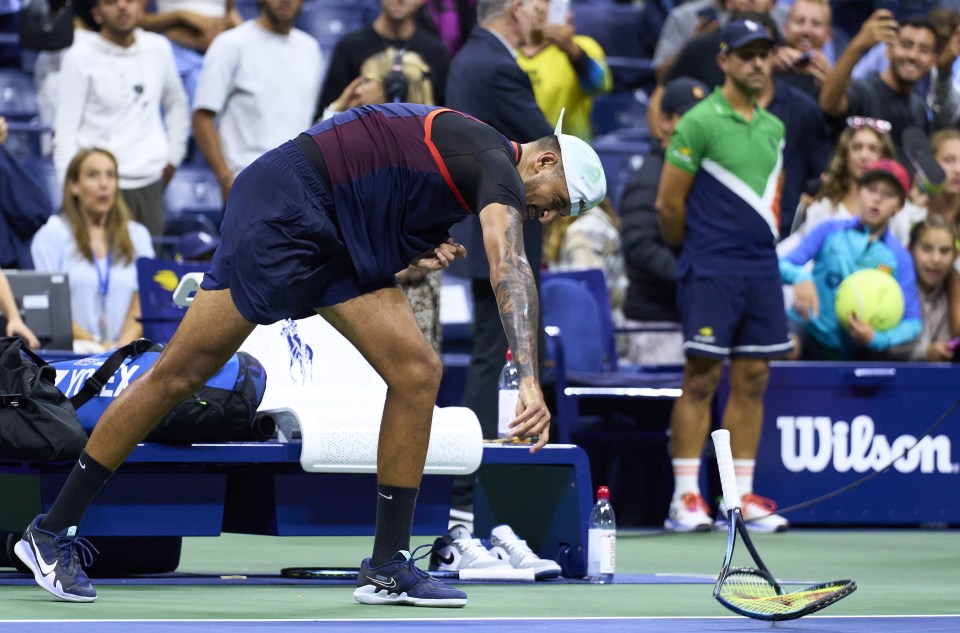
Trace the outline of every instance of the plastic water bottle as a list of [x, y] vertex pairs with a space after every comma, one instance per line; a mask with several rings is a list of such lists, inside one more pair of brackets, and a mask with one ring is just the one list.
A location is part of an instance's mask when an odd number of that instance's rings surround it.
[[516, 416], [516, 408], [519, 397], [519, 376], [511, 351], [508, 347], [505, 357], [506, 361], [499, 378], [498, 387], [499, 392], [498, 409], [498, 438], [505, 439], [510, 430], [509, 424]]
[[592, 583], [601, 584], [612, 583], [615, 571], [616, 549], [616, 524], [614, 511], [610, 502], [609, 490], [607, 486], [600, 486], [597, 491], [597, 499], [591, 515], [589, 524], [587, 580]]

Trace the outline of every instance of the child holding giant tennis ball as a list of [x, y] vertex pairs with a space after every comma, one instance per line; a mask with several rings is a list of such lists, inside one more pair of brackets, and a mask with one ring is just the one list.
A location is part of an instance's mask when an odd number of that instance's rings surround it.
[[[903, 206], [910, 183], [906, 170], [894, 160], [882, 159], [866, 165], [859, 180], [857, 194], [858, 218], [826, 222], [814, 228], [794, 250], [779, 260], [781, 281], [794, 286], [794, 302], [788, 313], [798, 349], [795, 357], [807, 360], [859, 360], [873, 357], [893, 346], [911, 341], [920, 333], [922, 325], [913, 263], [910, 254], [888, 230], [890, 220]], [[813, 260], [812, 271], [804, 265]]]

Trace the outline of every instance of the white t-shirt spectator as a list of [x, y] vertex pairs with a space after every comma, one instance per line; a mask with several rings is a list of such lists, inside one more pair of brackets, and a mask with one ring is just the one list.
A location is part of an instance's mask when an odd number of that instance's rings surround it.
[[265, 152], [292, 138], [312, 125], [314, 108], [319, 96], [323, 70], [321, 53], [317, 41], [305, 32], [295, 29], [285, 36], [266, 30], [254, 20], [249, 20], [241, 25], [218, 36], [206, 53], [194, 101], [194, 110], [207, 110], [217, 114], [221, 150], [231, 171], [236, 174]]

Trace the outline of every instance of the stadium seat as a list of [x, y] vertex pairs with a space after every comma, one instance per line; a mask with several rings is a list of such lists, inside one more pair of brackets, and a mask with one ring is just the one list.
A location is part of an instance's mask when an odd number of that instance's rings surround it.
[[[582, 422], [580, 407], [581, 401], [671, 400], [679, 396], [682, 377], [681, 372], [654, 372], [635, 367], [621, 367], [617, 360], [613, 321], [602, 270], [595, 270], [541, 273], [541, 307], [547, 338], [546, 357], [553, 371], [557, 440], [567, 444]], [[612, 413], [614, 402], [609, 402], [608, 410]]]
[[219, 225], [223, 207], [223, 201], [219, 184], [213, 173], [209, 168], [183, 164], [175, 173], [164, 194], [166, 216], [168, 220], [191, 214], [203, 216], [215, 226]]
[[342, 36], [352, 31], [357, 30], [371, 23], [380, 7], [378, 3], [371, 4], [365, 0], [308, 0], [303, 6], [295, 24], [296, 27], [314, 36], [324, 51], [331, 51]]
[[35, 85], [31, 75], [19, 69], [3, 68], [0, 71], [0, 114], [11, 120], [28, 121], [38, 116]]
[[590, 36], [598, 42], [604, 51], [613, 75], [615, 90], [628, 90], [643, 86], [653, 82], [652, 67], [649, 62], [649, 53], [645, 50], [640, 38], [643, 8], [631, 5], [597, 2], [571, 4], [577, 34]]
[[625, 128], [630, 128], [638, 132], [648, 132], [648, 125], [646, 117], [647, 107], [647, 96], [641, 90], [634, 91], [623, 91], [595, 97], [591, 114], [591, 122], [595, 136], [601, 136]]
[[173, 292], [184, 274], [190, 272], [206, 272], [209, 268], [209, 263], [181, 263], [171, 260], [140, 257], [136, 262], [141, 310], [140, 320], [144, 329], [143, 336], [156, 343], [165, 343], [169, 341], [186, 312], [186, 308], [178, 306], [173, 302]]
[[643, 157], [651, 150], [651, 140], [646, 130], [630, 129], [623, 129], [595, 138], [592, 145], [600, 158], [607, 178], [607, 197], [617, 209], [625, 182], [630, 173], [638, 169], [642, 165]]

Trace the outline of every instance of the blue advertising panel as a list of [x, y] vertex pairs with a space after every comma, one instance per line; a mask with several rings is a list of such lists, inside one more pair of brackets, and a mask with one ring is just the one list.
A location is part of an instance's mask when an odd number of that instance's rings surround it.
[[960, 366], [929, 363], [800, 363], [773, 362], [765, 401], [764, 424], [757, 460], [755, 487], [757, 493], [775, 499], [780, 507], [791, 506], [842, 488], [896, 461], [888, 471], [849, 492], [787, 515], [793, 524], [840, 524], [883, 525], [960, 524], [960, 452], [960, 406], [928, 437], [916, 441], [960, 396]]

